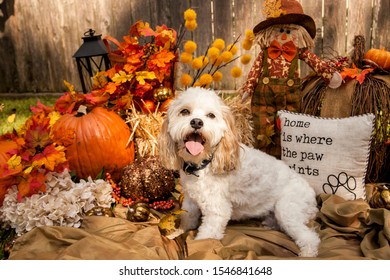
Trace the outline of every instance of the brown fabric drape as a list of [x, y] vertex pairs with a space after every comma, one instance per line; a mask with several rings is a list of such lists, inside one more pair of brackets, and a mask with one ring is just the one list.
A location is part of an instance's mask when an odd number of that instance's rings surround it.
[[[189, 233], [185, 239], [170, 240], [160, 234], [156, 224], [133, 223], [121, 218], [99, 217], [85, 217], [81, 228], [53, 227], [46, 227], [36, 228], [17, 239], [10, 255], [10, 259], [136, 259], [140, 260], [157, 259], [167, 260], [188, 259], [212, 260], [217, 259], [298, 259], [298, 249], [294, 242], [284, 233], [264, 228], [259, 221], [254, 220], [238, 223], [230, 223], [223, 240], [193, 240], [194, 231]], [[372, 209], [367, 202], [361, 199], [353, 201], [347, 201], [335, 195], [323, 195], [318, 196], [319, 216], [310, 224], [318, 230], [321, 238], [318, 259], [390, 259], [390, 211], [383, 208]]]

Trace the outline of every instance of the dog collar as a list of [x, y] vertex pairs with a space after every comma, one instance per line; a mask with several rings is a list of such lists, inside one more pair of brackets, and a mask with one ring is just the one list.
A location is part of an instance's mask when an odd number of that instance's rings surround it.
[[212, 158], [206, 160], [205, 161], [204, 159], [200, 165], [199, 165], [192, 163], [188, 162], [184, 162], [183, 166], [183, 170], [186, 174], [193, 175], [197, 177], [199, 177], [199, 175], [194, 172], [204, 169], [210, 162], [211, 162]]

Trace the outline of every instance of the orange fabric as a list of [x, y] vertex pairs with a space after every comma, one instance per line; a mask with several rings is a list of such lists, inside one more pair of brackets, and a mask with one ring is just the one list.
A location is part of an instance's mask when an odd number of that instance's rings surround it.
[[281, 46], [278, 41], [274, 40], [275, 41], [272, 41], [268, 49], [268, 55], [271, 59], [275, 59], [281, 55], [288, 61], [291, 62], [296, 55], [297, 53], [297, 48], [295, 45], [292, 41], [285, 43]]

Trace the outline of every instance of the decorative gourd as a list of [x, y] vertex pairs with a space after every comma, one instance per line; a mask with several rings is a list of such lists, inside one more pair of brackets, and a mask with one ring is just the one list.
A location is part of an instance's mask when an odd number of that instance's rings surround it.
[[4, 170], [3, 165], [9, 160], [10, 156], [7, 152], [13, 149], [17, 149], [17, 144], [13, 141], [7, 140], [3, 140], [1, 141], [0, 142], [0, 206], [2, 206], [5, 195], [8, 189], [9, 188], [13, 185], [17, 183], [17, 178], [13, 176], [12, 175], [12, 174], [4, 176], [3, 175]]
[[[114, 112], [101, 107], [97, 107], [87, 114], [76, 113], [78, 114], [67, 114], [62, 116], [55, 124], [52, 131], [54, 140], [66, 147], [66, 155], [69, 162], [70, 169], [76, 172], [77, 177], [82, 178], [86, 178], [90, 176], [94, 178], [104, 169], [104, 171], [110, 173], [114, 180], [118, 180], [123, 167], [134, 161], [134, 143], [129, 141], [131, 133], [129, 128], [122, 118]], [[70, 133], [73, 134], [72, 140], [68, 142], [66, 135]]]
[[371, 61], [375, 63], [380, 67], [385, 70], [390, 70], [390, 52], [385, 50], [384, 48], [380, 49], [371, 49], [367, 51], [364, 57], [366, 59]]

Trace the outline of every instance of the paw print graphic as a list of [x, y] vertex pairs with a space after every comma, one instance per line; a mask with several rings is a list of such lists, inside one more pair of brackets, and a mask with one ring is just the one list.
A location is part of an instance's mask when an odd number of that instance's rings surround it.
[[331, 194], [337, 194], [340, 188], [345, 190], [353, 194], [354, 198], [355, 199], [356, 199], [356, 195], [353, 191], [357, 188], [356, 180], [353, 176], [349, 176], [346, 172], [342, 172], [337, 175], [337, 176], [333, 174], [329, 175], [327, 179], [327, 183], [324, 183], [322, 187], [324, 193]]

